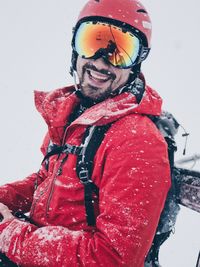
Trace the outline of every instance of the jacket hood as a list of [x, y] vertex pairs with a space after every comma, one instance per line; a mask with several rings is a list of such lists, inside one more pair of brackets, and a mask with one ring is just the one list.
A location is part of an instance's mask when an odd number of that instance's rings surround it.
[[[70, 127], [77, 124], [82, 125], [98, 125], [98, 126], [110, 123], [115, 121], [129, 114], [134, 113], [145, 115], [153, 115], [157, 116], [160, 115], [161, 111], [162, 100], [158, 93], [148, 86], [146, 86], [144, 94], [142, 99], [138, 105], [134, 95], [130, 92], [125, 92], [115, 96], [107, 99], [89, 108], [80, 116], [76, 120], [71, 123]], [[73, 86], [61, 88], [50, 92], [35, 91], [35, 104], [37, 109], [41, 114], [45, 120], [49, 128], [63, 128], [67, 123], [70, 115], [74, 109], [81, 101], [76, 94]]]

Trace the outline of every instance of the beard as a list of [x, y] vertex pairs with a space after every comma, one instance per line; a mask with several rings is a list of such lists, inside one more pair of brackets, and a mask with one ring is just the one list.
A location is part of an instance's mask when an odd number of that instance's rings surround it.
[[[111, 73], [107, 70], [102, 70], [104, 69], [99, 70], [93, 65], [91, 63], [87, 63], [83, 66], [82, 70], [82, 74], [80, 78], [79, 76], [80, 84], [80, 91], [83, 97], [88, 99], [93, 102], [96, 103], [100, 102], [106, 99], [112, 94], [113, 90], [113, 83], [116, 79], [116, 75], [112, 73]], [[92, 73], [94, 72], [99, 74], [97, 75], [103, 75], [107, 78], [106, 79], [102, 81], [96, 82], [98, 84], [99, 82], [99, 85], [95, 85], [95, 82], [92, 81]]]

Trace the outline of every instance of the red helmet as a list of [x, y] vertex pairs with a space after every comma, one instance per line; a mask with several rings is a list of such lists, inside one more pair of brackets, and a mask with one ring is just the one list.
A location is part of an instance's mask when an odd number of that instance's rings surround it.
[[142, 36], [145, 41], [145, 46], [150, 48], [151, 32], [151, 21], [147, 11], [143, 5], [137, 0], [89, 0], [83, 8], [78, 17], [78, 23], [83, 19], [85, 19], [93, 17], [97, 18], [98, 17], [111, 19], [116, 20], [120, 22], [125, 23], [131, 26], [135, 29], [139, 30]]

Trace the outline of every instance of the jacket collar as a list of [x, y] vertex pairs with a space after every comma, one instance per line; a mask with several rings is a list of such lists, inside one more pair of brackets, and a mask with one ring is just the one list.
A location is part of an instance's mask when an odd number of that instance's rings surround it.
[[[70, 127], [77, 125], [102, 125], [110, 123], [132, 113], [144, 114], [151, 115], [160, 115], [161, 111], [162, 100], [158, 94], [152, 89], [148, 86], [146, 86], [142, 99], [138, 105], [134, 94], [130, 92], [123, 92], [120, 94], [109, 98], [89, 108], [80, 116], [76, 120], [71, 123]], [[64, 127], [67, 123], [70, 115], [73, 111], [75, 107], [80, 103], [80, 100], [75, 93], [75, 88], [72, 86], [62, 88], [49, 92], [35, 91], [35, 104], [37, 109], [41, 114], [45, 120], [48, 126], [50, 131], [54, 128], [58, 133], [59, 136], [62, 136]]]

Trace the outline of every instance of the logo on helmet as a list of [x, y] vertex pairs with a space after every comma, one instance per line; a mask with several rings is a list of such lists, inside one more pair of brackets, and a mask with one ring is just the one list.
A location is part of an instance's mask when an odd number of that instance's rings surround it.
[[152, 26], [150, 22], [146, 21], [142, 21], [142, 24], [144, 28], [151, 30]]

